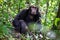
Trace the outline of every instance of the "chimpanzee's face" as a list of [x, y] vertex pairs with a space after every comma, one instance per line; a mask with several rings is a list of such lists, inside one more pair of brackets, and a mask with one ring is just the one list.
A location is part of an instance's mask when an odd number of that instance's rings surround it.
[[36, 15], [37, 9], [36, 7], [31, 7], [31, 14]]

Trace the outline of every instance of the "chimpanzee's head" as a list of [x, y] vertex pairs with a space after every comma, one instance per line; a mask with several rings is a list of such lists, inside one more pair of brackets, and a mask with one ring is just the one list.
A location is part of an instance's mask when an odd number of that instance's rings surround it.
[[29, 9], [30, 14], [35, 15], [38, 13], [38, 8], [34, 6], [30, 6]]

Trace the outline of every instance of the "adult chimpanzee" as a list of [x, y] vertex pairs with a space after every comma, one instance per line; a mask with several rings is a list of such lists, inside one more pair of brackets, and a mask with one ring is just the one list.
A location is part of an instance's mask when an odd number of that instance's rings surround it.
[[38, 21], [40, 16], [41, 16], [39, 12], [37, 7], [33, 6], [30, 6], [29, 9], [25, 9], [20, 12], [15, 18], [12, 23], [13, 23], [13, 25], [15, 28], [15, 30], [21, 33], [25, 33], [26, 32], [28, 27], [27, 28], [28, 23], [34, 22]]

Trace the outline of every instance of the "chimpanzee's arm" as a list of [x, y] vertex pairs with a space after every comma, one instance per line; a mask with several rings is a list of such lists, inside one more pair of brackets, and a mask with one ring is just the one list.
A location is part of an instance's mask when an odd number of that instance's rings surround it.
[[41, 23], [41, 18], [40, 20], [41, 15], [38, 11], [36, 17], [37, 22], [36, 20], [36, 22]]
[[26, 13], [27, 9], [26, 9], [22, 11], [18, 14], [17, 15], [15, 18], [12, 23], [13, 23], [13, 26], [19, 26], [20, 22], [19, 24], [19, 20], [23, 20], [24, 18], [27, 14]]

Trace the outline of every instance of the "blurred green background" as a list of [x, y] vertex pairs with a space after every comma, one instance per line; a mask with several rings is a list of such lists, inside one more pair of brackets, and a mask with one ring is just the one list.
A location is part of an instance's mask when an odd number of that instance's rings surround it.
[[[22, 9], [25, 9], [28, 8], [30, 5], [34, 5], [37, 6], [39, 8], [39, 11], [41, 15], [41, 18], [40, 19], [41, 19], [41, 25], [40, 26], [42, 25], [42, 27], [40, 31], [42, 32], [43, 38], [41, 40], [60, 40], [60, 0], [0, 0], [0, 40], [19, 40], [18, 38], [17, 39], [16, 38], [13, 38], [13, 36], [11, 34], [13, 32], [11, 30], [13, 30], [12, 21], [16, 15], [17, 15]], [[31, 31], [37, 31], [35, 29], [32, 28], [37, 28], [38, 29], [39, 27], [37, 27], [36, 25], [34, 26], [34, 23], [32, 25], [30, 25], [30, 29]], [[29, 36], [29, 34], [27, 34], [29, 37], [24, 37], [23, 35], [22, 38], [23, 40], [33, 40], [34, 38], [32, 38]], [[38, 33], [34, 33], [35, 37], [37, 37], [37, 39], [36, 40], [39, 40], [40, 38], [38, 37], [39, 36]], [[54, 35], [53, 37], [55, 37], [54, 39], [53, 38], [51, 38], [51, 36], [50, 36], [52, 34], [52, 35]], [[49, 38], [46, 38], [46, 33]], [[51, 34], [47, 33], [53, 31]], [[34, 27], [31, 27], [31, 26], [34, 26]], [[56, 35], [54, 35], [55, 33]], [[21, 40], [21, 37], [20, 40]], [[36, 34], [36, 35], [35, 35]], [[55, 36], [56, 36], [56, 37]]]

